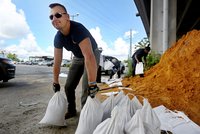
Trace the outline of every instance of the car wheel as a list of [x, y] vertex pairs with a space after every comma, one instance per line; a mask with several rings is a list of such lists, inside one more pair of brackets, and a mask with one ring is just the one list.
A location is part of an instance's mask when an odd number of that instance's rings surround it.
[[105, 73], [105, 75], [110, 75], [112, 72], [112, 70], [106, 70]]
[[107, 73], [109, 75], [111, 75], [112, 71], [113, 70], [108, 70]]

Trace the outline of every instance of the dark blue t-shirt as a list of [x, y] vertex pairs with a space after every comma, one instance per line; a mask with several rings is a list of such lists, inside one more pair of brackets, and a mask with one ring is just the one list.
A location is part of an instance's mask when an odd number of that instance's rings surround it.
[[62, 50], [63, 46], [66, 50], [71, 51], [74, 55], [75, 56], [79, 58], [83, 58], [83, 55], [79, 46], [79, 43], [86, 38], [89, 37], [92, 45], [93, 50], [94, 52], [97, 48], [97, 44], [96, 42], [88, 30], [81, 24], [77, 22], [71, 21], [70, 22], [70, 31], [68, 35], [67, 36], [63, 35], [59, 30], [55, 36], [54, 41], [54, 47], [57, 48], [61, 48]]
[[140, 48], [142, 49], [138, 49], [133, 55], [132, 57], [135, 61], [135, 55], [136, 55], [140, 63], [141, 61], [142, 63], [142, 58], [143, 56], [145, 61], [148, 54], [147, 52], [146, 54], [144, 50], [146, 49]]

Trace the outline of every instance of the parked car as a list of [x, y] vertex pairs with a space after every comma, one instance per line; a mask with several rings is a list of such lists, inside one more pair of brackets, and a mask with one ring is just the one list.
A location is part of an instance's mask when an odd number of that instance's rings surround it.
[[63, 59], [61, 65], [63, 67], [67, 67], [71, 65], [71, 60], [65, 59]]
[[47, 61], [47, 65], [48, 67], [53, 66], [54, 62], [54, 60], [49, 60], [51, 61]]
[[45, 61], [41, 61], [37, 63], [39, 64], [37, 65], [42, 66], [47, 66], [47, 62]]
[[[125, 67], [123, 63], [115, 57], [111, 56], [109, 56], [103, 55], [103, 63], [104, 61], [103, 65], [104, 66], [105, 66], [105, 61], [109, 60], [110, 61], [112, 62], [114, 58], [114, 60], [120, 62], [120, 70], [123, 75], [125, 68]], [[102, 66], [101, 71], [102, 72], [106, 74], [110, 74], [111, 72], [111, 70], [105, 70]]]
[[38, 62], [38, 65], [43, 66], [53, 66], [54, 61], [52, 60], [46, 60]]
[[5, 82], [9, 82], [7, 81], [13, 78], [15, 78], [15, 73], [16, 67], [11, 59], [7, 58], [0, 57], [0, 81], [4, 80], [2, 81]]

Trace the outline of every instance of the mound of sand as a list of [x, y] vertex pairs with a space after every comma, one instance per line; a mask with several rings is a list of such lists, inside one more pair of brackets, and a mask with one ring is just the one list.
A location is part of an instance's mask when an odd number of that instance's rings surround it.
[[131, 84], [130, 87], [134, 90], [133, 93], [137, 95], [141, 95], [147, 98], [153, 107], [160, 106], [158, 105], [163, 105], [171, 110], [175, 110], [182, 111], [187, 114], [189, 118], [199, 125], [200, 125], [200, 31], [194, 30], [189, 32], [180, 39], [170, 48], [163, 54], [159, 63], [146, 72], [144, 78], [140, 78], [139, 76], [127, 78], [124, 78], [122, 82], [124, 86], [125, 85]]

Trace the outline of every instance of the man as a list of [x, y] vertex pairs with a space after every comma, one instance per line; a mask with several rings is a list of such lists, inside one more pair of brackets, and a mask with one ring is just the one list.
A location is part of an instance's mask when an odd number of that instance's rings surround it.
[[[135, 76], [135, 70], [137, 63], [142, 62], [142, 57], [144, 59], [144, 63], [146, 66], [146, 58], [150, 50], [151, 50], [149, 46], [146, 46], [148, 47], [138, 49], [133, 55], [132, 58], [132, 65], [133, 69], [132, 76]], [[140, 77], [144, 77], [144, 75], [142, 74], [140, 74]]]
[[113, 76], [116, 72], [117, 74], [119, 79], [121, 76], [121, 72], [120, 67], [121, 61], [117, 60], [118, 59], [113, 58], [111, 62], [115, 65], [113, 66], [111, 71], [110, 78], [108, 79], [112, 79]]
[[68, 77], [65, 84], [65, 92], [67, 97], [68, 103], [68, 111], [65, 116], [65, 120], [66, 119], [70, 118], [77, 115], [76, 107], [75, 98], [76, 100], [75, 94], [75, 90], [83, 74], [82, 84], [82, 88], [81, 105], [83, 107], [89, 94], [93, 99], [100, 88], [97, 87], [96, 80], [97, 71], [99, 60], [99, 53], [97, 43], [87, 29], [81, 24], [75, 21], [71, 21], [66, 9], [64, 6], [58, 3], [54, 3], [49, 5], [50, 9], [50, 14], [49, 18], [50, 18], [52, 24], [58, 31], [55, 36], [54, 41], [54, 56], [53, 79], [53, 88], [55, 92], [60, 91], [59, 76], [61, 63], [63, 55], [63, 47], [67, 50], [72, 52], [74, 56], [71, 66], [69, 70]]

